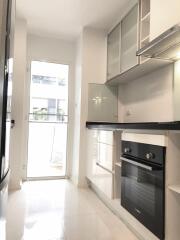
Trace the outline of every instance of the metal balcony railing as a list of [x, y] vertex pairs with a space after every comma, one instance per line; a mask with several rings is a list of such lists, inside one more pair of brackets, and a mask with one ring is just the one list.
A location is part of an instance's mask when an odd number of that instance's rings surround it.
[[38, 113], [29, 113], [29, 122], [33, 122], [46, 123], [60, 123], [67, 124], [68, 122], [68, 115], [62, 114], [54, 114]]

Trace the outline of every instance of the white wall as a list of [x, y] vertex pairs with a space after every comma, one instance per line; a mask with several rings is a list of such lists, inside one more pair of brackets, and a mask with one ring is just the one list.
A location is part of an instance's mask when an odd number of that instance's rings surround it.
[[13, 78], [13, 82], [12, 105], [12, 119], [15, 119], [16, 123], [15, 128], [11, 131], [10, 152], [10, 163], [11, 171], [10, 188], [15, 189], [20, 188], [21, 182], [21, 171], [23, 155], [23, 131], [24, 131], [23, 127], [24, 125], [23, 121], [24, 111], [23, 113], [24, 108], [24, 104], [23, 100], [24, 96], [24, 84], [26, 80], [26, 50], [27, 44], [26, 46], [27, 29], [27, 25], [25, 20], [21, 19], [16, 19], [15, 24], [14, 47], [14, 57]]
[[80, 36], [76, 44], [76, 50], [75, 77], [74, 97], [74, 124], [73, 131], [74, 129], [73, 140], [73, 148], [72, 167], [71, 178], [75, 185], [78, 185], [79, 165], [79, 149], [80, 143], [79, 145], [80, 139], [80, 127], [81, 107], [81, 92], [82, 72], [82, 36]]
[[178, 24], [180, 23], [180, 1], [178, 0], [151, 0], [150, 3], [150, 11], [151, 15], [150, 20], [150, 40], [152, 40], [157, 37], [162, 33], [173, 26], [173, 25]]
[[48, 37], [42, 37], [34, 35], [28, 34], [28, 59], [32, 58], [35, 60], [42, 59], [40, 60], [55, 62], [70, 64], [74, 64], [75, 50], [75, 44], [72, 42], [65, 41], [60, 39], [56, 39]]
[[86, 122], [88, 118], [88, 83], [105, 83], [106, 79], [106, 75], [107, 51], [107, 45], [106, 34], [98, 29], [85, 28], [83, 31], [83, 49], [82, 53], [83, 55], [82, 60], [83, 58], [82, 71], [82, 80], [81, 103], [81, 113], [80, 146], [79, 170], [79, 185], [83, 187], [86, 183], [85, 177], [86, 175], [87, 151], [87, 133]]
[[141, 78], [134, 81], [127, 83], [129, 84], [119, 86], [119, 121], [130, 122], [141, 122], [146, 121], [144, 122], [163, 121], [173, 121], [173, 65], [169, 65]]
[[127, 14], [138, 2], [138, 0], [127, 0], [123, 7], [117, 11], [119, 12], [119, 13], [111, 27], [108, 32], [111, 32], [117, 24], [118, 25], [121, 21]]
[[82, 55], [83, 61], [83, 83], [97, 83], [102, 84], [106, 82], [107, 62], [107, 38], [106, 33], [102, 30], [98, 29], [94, 29], [86, 27], [87, 28], [84, 28], [82, 37], [83, 45]]
[[74, 129], [75, 127], [74, 144], [74, 154], [72, 174], [72, 178], [78, 186], [85, 186], [86, 184], [85, 178], [86, 172], [87, 146], [86, 139], [87, 141], [87, 133], [86, 124], [88, 112], [88, 83], [104, 83], [106, 80], [106, 56], [107, 58], [106, 34], [102, 31], [98, 29], [94, 29], [86, 27], [84, 28], [81, 36], [78, 40], [77, 46], [76, 69], [76, 82], [75, 93], [76, 97], [75, 104], [75, 122]]

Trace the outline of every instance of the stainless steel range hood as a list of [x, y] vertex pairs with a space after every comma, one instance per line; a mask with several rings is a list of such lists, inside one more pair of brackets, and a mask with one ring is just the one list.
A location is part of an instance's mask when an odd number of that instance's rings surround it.
[[136, 52], [137, 56], [142, 56], [151, 58], [155, 58], [167, 60], [174, 61], [180, 60], [180, 24], [178, 24], [169, 29], [153, 40], [145, 46]]

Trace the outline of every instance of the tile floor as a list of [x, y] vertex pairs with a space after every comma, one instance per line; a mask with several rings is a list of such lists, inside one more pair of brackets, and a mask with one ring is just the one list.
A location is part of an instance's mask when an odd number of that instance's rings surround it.
[[7, 228], [7, 240], [137, 240], [136, 236], [104, 205], [90, 189], [78, 189], [69, 180], [60, 180], [58, 181], [52, 181], [26, 182], [23, 186], [22, 190], [10, 193], [8, 205]]

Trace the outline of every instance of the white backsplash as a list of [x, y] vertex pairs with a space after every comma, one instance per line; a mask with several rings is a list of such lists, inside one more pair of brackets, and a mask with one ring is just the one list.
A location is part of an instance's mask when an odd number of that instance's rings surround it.
[[118, 118], [120, 122], [154, 122], [173, 121], [173, 74], [174, 68], [173, 70], [173, 65], [168, 65], [167, 67], [159, 69], [159, 70], [145, 76], [141, 78], [128, 83], [124, 85], [120, 85], [119, 87]]
[[104, 84], [96, 84], [92, 83], [88, 85], [88, 121], [102, 121], [117, 122], [118, 118], [118, 102], [117, 100], [118, 92], [116, 87], [109, 87]]

